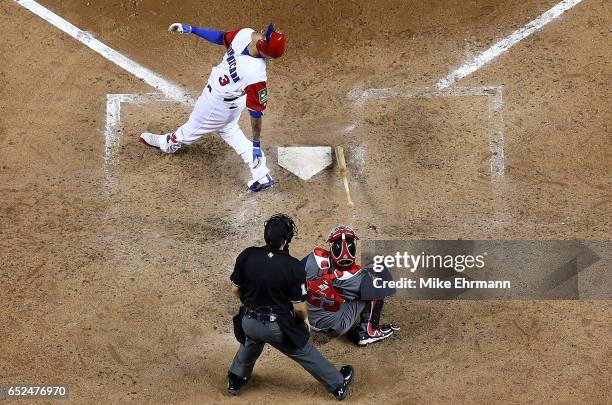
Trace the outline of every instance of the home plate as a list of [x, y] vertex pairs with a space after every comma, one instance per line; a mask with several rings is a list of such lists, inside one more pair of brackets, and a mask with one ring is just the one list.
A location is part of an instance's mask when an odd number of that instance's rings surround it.
[[301, 179], [306, 181], [327, 167], [332, 164], [332, 150], [331, 146], [318, 146], [314, 147], [306, 146], [289, 146], [285, 147], [278, 147], [278, 164]]

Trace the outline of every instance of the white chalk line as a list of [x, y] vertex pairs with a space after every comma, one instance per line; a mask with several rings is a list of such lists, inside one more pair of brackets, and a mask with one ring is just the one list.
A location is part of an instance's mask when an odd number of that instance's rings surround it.
[[99, 54], [106, 59], [120, 67], [158, 90], [168, 98], [178, 101], [185, 102], [192, 102], [186, 94], [185, 90], [179, 86], [174, 84], [122, 54], [96, 39], [89, 33], [80, 29], [61, 17], [36, 2], [32, 0], [13, 0], [18, 4], [22, 6], [51, 24]]
[[122, 103], [127, 103], [140, 106], [155, 104], [163, 102], [179, 102], [178, 100], [169, 98], [165, 95], [161, 93], [135, 93], [133, 94], [107, 94], [105, 134], [104, 157], [105, 189], [107, 193], [111, 194], [115, 192], [117, 188], [118, 180], [112, 173], [110, 166], [116, 164], [118, 160], [118, 154], [119, 137], [122, 131]]
[[188, 95], [184, 89], [174, 84], [96, 39], [89, 33], [80, 29], [35, 1], [31, 0], [14, 0], [15, 2], [64, 32], [100, 55], [161, 92], [157, 94], [150, 93], [144, 94], [107, 94], [107, 105], [105, 131], [105, 149], [104, 156], [105, 164], [109, 163], [115, 158], [121, 119], [121, 103], [125, 102], [136, 103], [148, 103], [166, 101], [174, 101], [193, 105], [194, 99]]
[[122, 103], [128, 103], [138, 105], [146, 105], [163, 102], [177, 102], [177, 100], [169, 98], [160, 93], [145, 93], [143, 94], [107, 94], [107, 100], [105, 134], [105, 146], [104, 159], [106, 164], [113, 163], [117, 156], [117, 146], [119, 139], [119, 135], [121, 131], [121, 107]]
[[522, 40], [531, 35], [575, 6], [584, 0], [563, 0], [541, 15], [513, 33], [497, 42], [483, 52], [477, 55], [454, 71], [445, 77], [439, 80], [436, 84], [437, 89], [441, 90], [450, 87], [457, 81], [473, 73], [503, 53]]
[[502, 112], [503, 108], [503, 89], [500, 85], [494, 95], [489, 95], [489, 118], [490, 126], [489, 137], [491, 156], [491, 173], [494, 179], [498, 178], [505, 175], [506, 166], [505, 159], [505, 150], [504, 127], [503, 116]]
[[396, 86], [392, 87], [375, 89], [377, 88], [363, 90], [358, 88], [351, 90], [348, 94], [349, 99], [354, 103], [360, 105], [367, 101], [375, 99], [384, 99], [402, 97], [431, 97], [474, 96], [485, 96], [497, 94], [500, 89], [500, 86], [485, 86], [463, 87], [456, 87], [440, 90], [429, 87], [417, 87]]
[[116, 161], [118, 138], [121, 130], [121, 104], [125, 102], [141, 104], [165, 101], [173, 101], [188, 104], [194, 104], [194, 99], [189, 96], [183, 88], [167, 80], [98, 40], [89, 33], [80, 29], [63, 18], [33, 0], [13, 0], [19, 5], [25, 8], [86, 46], [108, 60], [159, 91], [157, 94], [107, 94], [106, 111], [104, 161], [105, 183], [105, 190], [109, 193], [115, 193], [118, 181], [111, 171], [108, 164]]

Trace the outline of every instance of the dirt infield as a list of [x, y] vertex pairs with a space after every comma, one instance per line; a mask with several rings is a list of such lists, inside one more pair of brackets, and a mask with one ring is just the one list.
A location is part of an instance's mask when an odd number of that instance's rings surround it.
[[[504, 176], [493, 178], [490, 169], [491, 114], [487, 96], [434, 97], [408, 94], [432, 86], [466, 59], [553, 6], [557, 1], [357, 1], [209, 2], [43, 0], [41, 4], [152, 70], [198, 94], [223, 51], [197, 38], [167, 34], [167, 25], [180, 20], [211, 28], [262, 27], [271, 19], [289, 35], [287, 56], [269, 65], [270, 104], [261, 138], [279, 186], [256, 195], [245, 192], [247, 173], [237, 155], [215, 134], [171, 157], [136, 143], [141, 131], [171, 131], [184, 122], [191, 109], [178, 103], [124, 106], [116, 161], [105, 163], [106, 96], [110, 93], [148, 93], [153, 89], [10, 0], [0, 1], [3, 39], [0, 43], [1, 241], [0, 264], [0, 382], [71, 383], [70, 403], [238, 403], [225, 394], [225, 373], [237, 346], [230, 329], [237, 303], [229, 291], [228, 278], [236, 255], [248, 245], [261, 242], [262, 222], [274, 212], [285, 211], [297, 220], [300, 235], [291, 248], [297, 256], [305, 255], [336, 224], [348, 221], [364, 239], [612, 239], [612, 171], [610, 5], [606, 0], [587, 0], [457, 85], [465, 87], [503, 86]], [[358, 371], [351, 403], [444, 404], [469, 403], [528, 403], [604, 404], [612, 402], [611, 301], [391, 301], [382, 316], [404, 326], [389, 342], [361, 349], [342, 339], [317, 341], [320, 350], [337, 365], [352, 363]], [[266, 350], [241, 398], [248, 403], [280, 401], [309, 404], [334, 400], [313, 379], [277, 352]], [[334, 167], [305, 183], [276, 165], [277, 145], [344, 145], [356, 209], [349, 211]], [[393, 98], [354, 101], [348, 94], [374, 88], [401, 89]]]

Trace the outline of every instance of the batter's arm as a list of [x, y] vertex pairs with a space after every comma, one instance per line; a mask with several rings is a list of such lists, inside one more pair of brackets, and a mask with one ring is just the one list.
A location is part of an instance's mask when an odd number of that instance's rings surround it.
[[255, 142], [260, 142], [262, 123], [262, 118], [261, 116], [256, 118], [256, 117], [251, 116], [251, 124], [253, 140]]
[[207, 29], [182, 23], [174, 23], [170, 25], [169, 30], [171, 32], [177, 32], [183, 34], [187, 34], [191, 33], [212, 43], [219, 45], [224, 45], [224, 37], [226, 33], [223, 31]]
[[244, 89], [247, 97], [246, 102], [246, 106], [250, 114], [253, 140], [253, 156], [254, 168], [258, 167], [260, 160], [263, 156], [261, 149], [261, 133], [263, 112], [266, 108], [268, 94], [266, 84], [267, 83], [262, 81], [249, 85]]
[[263, 154], [261, 148], [261, 141], [260, 143], [261, 134], [262, 120], [261, 116], [256, 118], [256, 117], [251, 116], [251, 123], [253, 140], [252, 141], [253, 146], [252, 153], [252, 157], [253, 161], [252, 166], [253, 169], [257, 168], [260, 165]]
[[214, 30], [202, 28], [196, 26], [192, 26], [191, 33], [212, 43], [219, 45], [225, 45], [223, 40], [225, 33], [224, 31]]

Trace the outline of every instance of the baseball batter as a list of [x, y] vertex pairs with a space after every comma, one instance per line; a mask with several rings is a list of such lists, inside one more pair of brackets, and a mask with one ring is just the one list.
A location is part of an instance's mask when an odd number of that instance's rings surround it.
[[[172, 133], [161, 135], [146, 133], [141, 134], [140, 143], [157, 148], [166, 153], [175, 153], [184, 145], [192, 144], [205, 134], [215, 131], [239, 154], [250, 169], [251, 177], [247, 184], [250, 191], [257, 192], [272, 186], [274, 182], [266, 165], [266, 159], [261, 147], [262, 117], [268, 101], [266, 62], [267, 58], [278, 58], [284, 53], [286, 42], [286, 34], [277, 31], [271, 23], [266, 32], [257, 32], [249, 27], [226, 32], [206, 29], [181, 23], [174, 23], [169, 27], [169, 31], [185, 34], [194, 34], [212, 43], [225, 46], [226, 52], [221, 63], [213, 67], [208, 82], [199, 98], [187, 122]], [[249, 110], [253, 139], [249, 141], [238, 124], [239, 118], [245, 107]]]
[[358, 238], [353, 229], [346, 225], [339, 225], [330, 232], [327, 240], [330, 244], [330, 251], [319, 247], [302, 260], [306, 270], [308, 293], [307, 298], [309, 319], [311, 327], [314, 331], [324, 332], [337, 336], [346, 334], [360, 317], [357, 342], [361, 347], [387, 338], [400, 328], [392, 324], [381, 324], [380, 320], [384, 299], [367, 300], [363, 299], [362, 294], [365, 284], [372, 284], [372, 276], [356, 262], [356, 242]]

